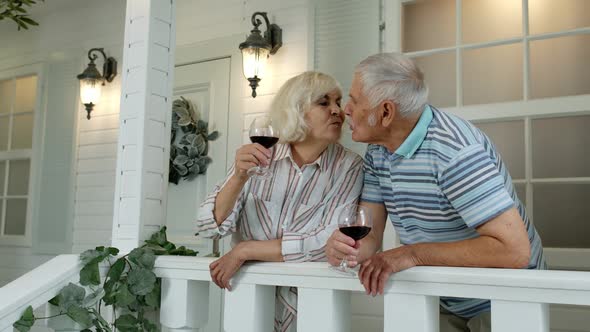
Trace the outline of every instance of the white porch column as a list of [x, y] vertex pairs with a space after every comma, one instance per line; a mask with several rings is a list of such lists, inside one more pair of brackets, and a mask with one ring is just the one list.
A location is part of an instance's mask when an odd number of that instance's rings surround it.
[[225, 291], [224, 320], [223, 330], [226, 332], [272, 332], [274, 324], [275, 302], [275, 290], [276, 286], [271, 286], [252, 284], [238, 283], [233, 286], [233, 291]]
[[384, 332], [439, 332], [439, 298], [435, 296], [416, 295], [406, 294], [389, 293], [384, 295]]
[[160, 322], [164, 331], [195, 331], [205, 326], [208, 322], [209, 310], [209, 281], [196, 281], [190, 280], [162, 278], [162, 294], [160, 314]]
[[491, 326], [493, 332], [549, 332], [550, 327], [549, 320], [549, 305], [545, 303], [516, 302], [508, 301], [492, 300], [491, 305]]
[[156, 230], [164, 223], [165, 213], [164, 201], [167, 187], [170, 129], [170, 114], [173, 79], [175, 38], [174, 0], [127, 0], [124, 46], [120, 116], [120, 127], [118, 148], [112, 244], [126, 252], [139, 245], [146, 235]]
[[350, 302], [351, 298], [350, 291], [346, 291], [330, 289], [322, 289], [298, 288], [297, 323], [297, 331], [306, 332], [322, 331], [329, 332], [347, 332], [351, 330]]

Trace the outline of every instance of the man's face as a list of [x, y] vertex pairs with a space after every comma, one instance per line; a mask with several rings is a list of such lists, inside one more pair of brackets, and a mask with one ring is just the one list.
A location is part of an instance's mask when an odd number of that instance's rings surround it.
[[352, 139], [357, 142], [361, 142], [368, 143], [373, 141], [377, 129], [376, 122], [376, 108], [371, 110], [367, 97], [363, 94], [362, 83], [358, 74], [355, 73], [349, 93], [350, 98], [346, 105], [344, 110], [346, 115], [348, 116], [348, 121], [350, 128], [352, 131]]

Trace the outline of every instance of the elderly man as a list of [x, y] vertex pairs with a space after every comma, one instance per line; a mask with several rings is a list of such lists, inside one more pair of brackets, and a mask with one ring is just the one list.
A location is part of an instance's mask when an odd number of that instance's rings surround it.
[[[419, 265], [438, 266], [513, 268], [546, 269], [540, 238], [516, 193], [506, 166], [488, 137], [470, 123], [427, 104], [428, 90], [421, 71], [412, 60], [400, 54], [375, 54], [362, 61], [356, 68], [345, 113], [349, 116], [353, 141], [369, 143], [364, 164], [365, 176], [361, 204], [369, 208], [373, 217], [373, 228], [369, 236], [357, 242], [336, 230], [330, 238], [325, 248], [330, 264], [337, 265], [343, 257], [347, 257], [350, 266], [361, 264], [359, 278], [368, 294], [382, 294], [389, 276], [393, 273]], [[490, 302], [485, 300], [441, 297], [441, 331], [490, 331]], [[404, 246], [376, 253], [381, 249], [383, 232], [388, 215]]]

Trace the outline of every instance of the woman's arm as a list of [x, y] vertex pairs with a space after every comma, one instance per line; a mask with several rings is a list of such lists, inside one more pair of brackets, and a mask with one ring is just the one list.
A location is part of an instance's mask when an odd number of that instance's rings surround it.
[[231, 290], [230, 279], [245, 262], [250, 260], [263, 261], [280, 262], [284, 260], [281, 251], [281, 239], [276, 240], [254, 241], [244, 241], [239, 243], [229, 252], [219, 259], [214, 262], [210, 265], [210, 270], [212, 281], [221, 288]]

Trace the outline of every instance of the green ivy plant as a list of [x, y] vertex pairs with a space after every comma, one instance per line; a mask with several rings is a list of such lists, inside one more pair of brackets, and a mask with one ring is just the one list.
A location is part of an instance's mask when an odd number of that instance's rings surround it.
[[[59, 308], [59, 313], [49, 317], [35, 317], [31, 306], [27, 307], [18, 321], [12, 326], [21, 332], [28, 332], [36, 320], [45, 319], [61, 316], [66, 316], [81, 326], [84, 332], [92, 331], [91, 328], [98, 332], [111, 332], [116, 330], [122, 332], [159, 331], [158, 326], [149, 319], [149, 314], [156, 312], [160, 307], [161, 281], [153, 272], [156, 255], [167, 255], [196, 256], [197, 252], [183, 246], [177, 247], [166, 239], [166, 227], [162, 227], [159, 231], [155, 233], [140, 247], [123, 256], [118, 257], [119, 249], [112, 247], [98, 247], [84, 252], [79, 256], [83, 266], [79, 274], [79, 285], [71, 283], [62, 289], [58, 295], [48, 302]], [[112, 306], [113, 318], [109, 323], [101, 314], [101, 308]], [[104, 262], [108, 263], [109, 268], [105, 275], [101, 275], [99, 265]]]
[[173, 102], [172, 109], [172, 125], [169, 170], [169, 182], [178, 184], [181, 179], [190, 180], [194, 179], [197, 175], [205, 173], [212, 160], [208, 155], [209, 141], [216, 140], [219, 136], [218, 130], [208, 134], [208, 123], [200, 119], [199, 113], [195, 109], [193, 103], [183, 97]]
[[38, 26], [37, 22], [29, 17], [26, 7], [30, 7], [36, 4], [38, 0], [0, 0], [0, 22], [4, 19], [10, 19], [14, 21], [17, 25], [18, 30], [21, 30], [21, 28], [28, 30], [29, 26]]

